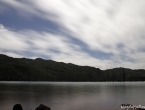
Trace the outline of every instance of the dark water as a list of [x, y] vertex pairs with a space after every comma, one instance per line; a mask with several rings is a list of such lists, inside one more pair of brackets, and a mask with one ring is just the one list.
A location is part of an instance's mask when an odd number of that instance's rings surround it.
[[25, 110], [31, 110], [29, 109], [35, 110], [36, 107], [41, 103], [51, 107], [52, 110], [103, 110], [120, 109], [120, 104], [125, 103], [140, 105], [145, 106], [145, 82], [113, 82], [81, 82], [0, 82], [0, 110], [12, 110], [13, 105], [17, 103], [23, 104], [22, 105], [24, 109]]

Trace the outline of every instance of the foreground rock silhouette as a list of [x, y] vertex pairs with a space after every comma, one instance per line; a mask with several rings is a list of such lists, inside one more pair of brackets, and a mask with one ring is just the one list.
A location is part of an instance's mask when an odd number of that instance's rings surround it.
[[[51, 108], [43, 104], [41, 104], [34, 110], [51, 110]], [[23, 110], [23, 109], [21, 105], [22, 104], [16, 104], [13, 106], [13, 110]]]
[[16, 104], [13, 106], [13, 110], [23, 110], [23, 109], [21, 105], [22, 104]]
[[51, 110], [51, 108], [45, 105], [41, 104], [34, 110]]

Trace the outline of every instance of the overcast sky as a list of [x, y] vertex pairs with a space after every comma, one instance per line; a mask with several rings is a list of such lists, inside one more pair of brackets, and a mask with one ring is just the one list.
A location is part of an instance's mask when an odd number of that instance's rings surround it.
[[22, 58], [20, 57], [34, 58], [39, 57], [45, 59], [50, 59], [61, 62], [72, 63], [79, 65], [86, 65], [96, 67], [102, 69], [106, 69], [114, 67], [122, 67], [136, 69], [145, 69], [145, 0], [0, 0], [0, 54], [5, 54], [9, 56]]

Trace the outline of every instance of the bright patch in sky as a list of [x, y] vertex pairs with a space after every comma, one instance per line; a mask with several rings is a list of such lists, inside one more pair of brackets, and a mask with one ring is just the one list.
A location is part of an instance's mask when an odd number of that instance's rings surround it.
[[40, 57], [44, 59], [52, 59], [52, 60], [81, 65], [86, 65], [96, 67], [102, 69], [109, 69], [111, 64], [114, 67], [123, 67], [135, 69], [145, 69], [145, 4], [145, 0], [0, 0], [0, 53], [15, 57], [24, 57], [33, 58]]

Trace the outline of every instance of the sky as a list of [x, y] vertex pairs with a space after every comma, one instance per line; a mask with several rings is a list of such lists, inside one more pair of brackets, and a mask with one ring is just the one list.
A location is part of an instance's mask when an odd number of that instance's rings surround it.
[[134, 69], [145, 69], [145, 0], [0, 0], [0, 54], [4, 54], [13, 57], [18, 58], [22, 58], [24, 57], [34, 59], [38, 57], [48, 60], [51, 59], [59, 62], [72, 63], [79, 65], [86, 66], [91, 66], [102, 69], [107, 69], [119, 67], [122, 67]]

